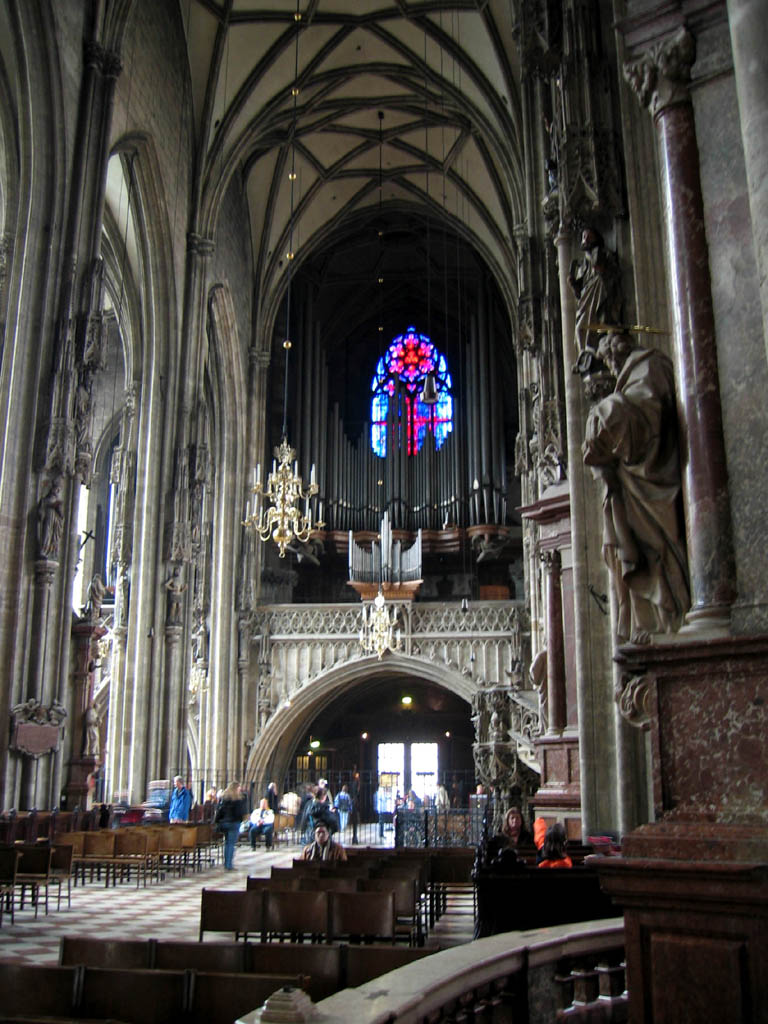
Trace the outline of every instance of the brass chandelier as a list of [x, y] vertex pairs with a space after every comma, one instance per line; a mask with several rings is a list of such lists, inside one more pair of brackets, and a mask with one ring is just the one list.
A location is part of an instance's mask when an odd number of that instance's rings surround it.
[[318, 493], [314, 463], [311, 468], [310, 481], [306, 489], [299, 471], [296, 453], [287, 440], [287, 416], [289, 355], [292, 344], [290, 336], [291, 289], [294, 254], [293, 243], [294, 229], [296, 165], [297, 98], [299, 94], [298, 63], [298, 50], [301, 15], [298, 8], [294, 17], [296, 24], [295, 76], [291, 92], [293, 99], [293, 121], [291, 135], [290, 186], [290, 210], [286, 258], [288, 265], [288, 278], [286, 300], [286, 338], [283, 342], [285, 357], [282, 435], [280, 445], [274, 449], [272, 469], [268, 476], [266, 486], [262, 484], [260, 463], [255, 467], [252, 488], [254, 504], [247, 503], [244, 525], [254, 530], [263, 542], [273, 539], [278, 546], [280, 558], [284, 558], [286, 549], [293, 542], [306, 543], [314, 529], [321, 529], [325, 524], [318, 521], [313, 526], [310, 499]]
[[387, 650], [396, 651], [401, 647], [401, 637], [400, 630], [396, 629], [398, 617], [396, 607], [390, 603], [389, 607], [380, 586], [378, 594], [371, 604], [363, 606], [362, 617], [362, 627], [360, 633], [360, 645], [367, 654], [376, 654], [380, 661]]
[[[279, 557], [284, 558], [286, 547], [294, 540], [303, 543], [307, 542], [314, 528], [321, 528], [324, 524], [319, 522], [313, 527], [310, 500], [318, 491], [313, 464], [309, 484], [305, 490], [302, 478], [299, 474], [295, 451], [288, 442], [284, 432], [280, 445], [274, 450], [272, 469], [268, 476], [266, 487], [262, 486], [260, 465], [256, 467], [252, 489], [254, 496], [254, 507], [252, 512], [248, 503], [244, 524], [254, 530], [264, 542], [272, 538], [279, 547]], [[304, 510], [300, 511], [300, 504], [303, 500]], [[272, 503], [265, 507], [262, 500]]]

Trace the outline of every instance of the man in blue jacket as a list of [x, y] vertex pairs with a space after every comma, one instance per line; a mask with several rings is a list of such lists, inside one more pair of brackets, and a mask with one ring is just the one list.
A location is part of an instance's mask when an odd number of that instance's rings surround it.
[[183, 780], [181, 776], [176, 776], [174, 780], [174, 788], [172, 791], [169, 812], [169, 819], [170, 823], [183, 823], [188, 821], [192, 803], [192, 794], [190, 790], [184, 786]]

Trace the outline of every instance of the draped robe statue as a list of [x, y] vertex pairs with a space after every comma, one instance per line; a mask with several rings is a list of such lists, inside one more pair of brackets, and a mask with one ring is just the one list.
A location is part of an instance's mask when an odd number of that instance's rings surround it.
[[677, 631], [690, 604], [681, 501], [681, 481], [674, 382], [672, 364], [662, 352], [634, 345], [628, 334], [611, 333], [601, 340], [598, 353], [616, 378], [615, 391], [594, 405], [588, 417], [583, 459], [604, 486], [603, 553], [612, 576], [618, 609], [617, 635], [620, 641], [648, 642], [648, 634]]

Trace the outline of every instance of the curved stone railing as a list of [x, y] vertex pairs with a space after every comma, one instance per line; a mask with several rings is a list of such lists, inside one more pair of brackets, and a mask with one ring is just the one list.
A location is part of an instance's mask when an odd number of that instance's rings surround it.
[[297, 1008], [295, 1015], [273, 1016], [261, 1008], [241, 1018], [238, 1024], [259, 1024], [273, 1019], [291, 1022], [310, 1020], [321, 1024], [420, 1024], [424, 1021], [451, 1021], [462, 1007], [476, 1007], [485, 1002], [488, 1015], [481, 1019], [493, 1021], [498, 1007], [501, 1019], [507, 1020], [512, 1007], [515, 1020], [532, 1024], [551, 1024], [563, 1003], [562, 973], [570, 971], [570, 963], [598, 965], [601, 961], [618, 962], [622, 958], [624, 943], [623, 918], [619, 918], [496, 935], [432, 954], [354, 989], [343, 990], [304, 1011]]

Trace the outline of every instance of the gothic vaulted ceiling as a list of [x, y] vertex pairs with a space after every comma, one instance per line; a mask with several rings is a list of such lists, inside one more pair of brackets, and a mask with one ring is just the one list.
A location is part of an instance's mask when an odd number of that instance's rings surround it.
[[[295, 0], [181, 0], [189, 54], [198, 152], [198, 184], [202, 233], [214, 226], [222, 193], [234, 174], [242, 175], [248, 200], [256, 291], [261, 316], [272, 316], [285, 284], [286, 251], [295, 251], [294, 269], [332, 244], [353, 224], [378, 211], [412, 212], [460, 235], [474, 248], [510, 299], [515, 291], [514, 229], [524, 221], [521, 121], [509, 0]], [[288, 239], [293, 208], [293, 239]]]

